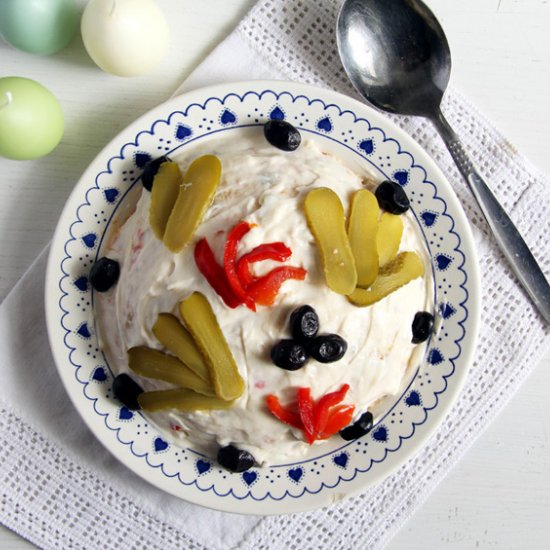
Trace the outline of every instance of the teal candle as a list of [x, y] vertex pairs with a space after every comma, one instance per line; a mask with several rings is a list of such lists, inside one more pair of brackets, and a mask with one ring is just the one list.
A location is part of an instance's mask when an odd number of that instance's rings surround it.
[[34, 80], [18, 77], [0, 78], [0, 155], [15, 160], [25, 160], [39, 158], [51, 152], [58, 144], [62, 138], [64, 127], [64, 117], [59, 103], [53, 94], [46, 88]]
[[69, 43], [77, 30], [79, 22], [79, 13], [74, 0], [0, 0], [0, 33], [8, 43], [19, 49], [30, 53], [47, 55], [59, 51]]

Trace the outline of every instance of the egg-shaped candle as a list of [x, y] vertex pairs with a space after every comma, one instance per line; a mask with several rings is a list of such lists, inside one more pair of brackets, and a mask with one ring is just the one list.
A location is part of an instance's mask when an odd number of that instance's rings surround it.
[[30, 53], [47, 55], [57, 52], [69, 44], [78, 27], [79, 13], [74, 0], [0, 0], [0, 33], [8, 43], [19, 49]]
[[166, 52], [169, 42], [169, 28], [164, 15], [153, 0], [90, 0], [86, 7], [81, 20], [81, 33], [85, 47], [93, 61], [104, 71], [120, 76], [136, 76], [146, 73], [159, 62]]
[[64, 117], [59, 103], [53, 94], [46, 88], [34, 80], [20, 77], [6, 77], [0, 79], [0, 155], [15, 160], [25, 160], [39, 158], [51, 152], [59, 143], [62, 137], [64, 128]]

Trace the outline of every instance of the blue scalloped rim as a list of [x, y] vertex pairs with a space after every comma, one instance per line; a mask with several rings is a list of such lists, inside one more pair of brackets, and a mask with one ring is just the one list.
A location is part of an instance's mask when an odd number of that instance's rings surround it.
[[[138, 132], [133, 141], [125, 143], [120, 149], [119, 154], [109, 159], [105, 170], [97, 174], [93, 185], [84, 193], [84, 201], [77, 208], [69, 230], [70, 237], [65, 241], [64, 248], [65, 255], [58, 268], [62, 274], [58, 284], [61, 294], [58, 307], [62, 313], [60, 323], [65, 333], [63, 339], [70, 363], [75, 367], [74, 377], [82, 386], [83, 395], [90, 401], [96, 414], [102, 416], [106, 427], [115, 434], [118, 441], [129, 448], [134, 456], [141, 458], [152, 468], [161, 470], [164, 476], [178, 479], [181, 484], [188, 486], [193, 485], [202, 492], [212, 491], [218, 497], [233, 497], [240, 500], [251, 498], [258, 501], [269, 499], [280, 501], [288, 497], [299, 498], [307, 493], [316, 494], [325, 489], [333, 489], [342, 482], [349, 482], [359, 474], [367, 472], [376, 464], [384, 461], [389, 454], [399, 450], [404, 441], [413, 437], [418, 427], [426, 422], [429, 412], [438, 406], [440, 395], [446, 391], [449, 378], [455, 373], [457, 360], [462, 352], [461, 342], [467, 334], [464, 325], [468, 318], [468, 275], [464, 268], [465, 254], [460, 250], [461, 242], [460, 234], [456, 232], [454, 219], [447, 211], [447, 205], [444, 199], [437, 195], [437, 186], [429, 180], [426, 170], [416, 162], [412, 154], [404, 150], [396, 139], [388, 137], [383, 129], [374, 126], [366, 119], [358, 116], [350, 110], [345, 110], [333, 103], [326, 103], [320, 99], [311, 99], [301, 94], [294, 95], [287, 91], [279, 93], [272, 90], [250, 91], [243, 94], [229, 93], [222, 97], [209, 97], [202, 103], [191, 103], [182, 111], [173, 111], [166, 119], [159, 119], [152, 123], [149, 129]], [[72, 230], [84, 221], [80, 217], [81, 208], [92, 205], [87, 197], [91, 191], [100, 188], [98, 181], [103, 174], [112, 174], [112, 162], [125, 159], [125, 149], [139, 147], [140, 137], [145, 134], [154, 135], [157, 123], [170, 125], [173, 117], [177, 115], [186, 116], [191, 109], [198, 108], [204, 111], [211, 102], [217, 102], [223, 107], [231, 97], [243, 103], [250, 95], [261, 99], [267, 94], [272, 95], [275, 101], [274, 111], [279, 108], [277, 102], [284, 97], [290, 97], [293, 103], [299, 100], [306, 100], [309, 106], [319, 102], [325, 111], [335, 108], [340, 115], [351, 114], [354, 121], [366, 123], [370, 131], [379, 132], [383, 142], [393, 141], [397, 146], [398, 154], [409, 156], [411, 168], [419, 168], [424, 175], [423, 183], [433, 186], [434, 198], [443, 202], [443, 215], [452, 221], [450, 232], [457, 238], [458, 245], [452, 250], [462, 258], [456, 268], [464, 274], [464, 280], [459, 286], [464, 290], [465, 299], [453, 308], [453, 315], [459, 308], [464, 316], [457, 322], [463, 333], [453, 341], [459, 350], [455, 356], [446, 358], [452, 366], [451, 372], [443, 377], [446, 383], [442, 390], [434, 393], [436, 400], [432, 407], [422, 407], [424, 414], [422, 420], [412, 423], [412, 432], [405, 436], [399, 435], [399, 442], [395, 448], [386, 448], [383, 457], [378, 460], [371, 458], [365, 468], [355, 467], [349, 476], [339, 475], [334, 485], [322, 481], [318, 489], [312, 490], [305, 486], [300, 494], [291, 493], [287, 490], [280, 496], [273, 495], [268, 491], [260, 497], [249, 491], [240, 496], [231, 489], [226, 492], [219, 492], [213, 484], [205, 488], [197, 483], [201, 473], [191, 482], [184, 481], [178, 472], [172, 474], [165, 471], [164, 463], [154, 464], [149, 459], [149, 452], [140, 453], [135, 450], [133, 441], [124, 441], [120, 436], [121, 428], [108, 425], [110, 413], [102, 413], [96, 406], [98, 398], [88, 395], [89, 379], [83, 380], [79, 377], [80, 364], [74, 355], [78, 349], [70, 345], [68, 339], [73, 330], [65, 324], [65, 318], [70, 312], [62, 305], [69, 293], [63, 290], [63, 283], [70, 275], [65, 269], [65, 263], [74, 260], [68, 249], [70, 242], [80, 239]], [[298, 462], [271, 466], [271, 470], [287, 468], [287, 474], [296, 485], [304, 476], [303, 465], [331, 455], [335, 461], [339, 457], [344, 469], [348, 461], [342, 457], [350, 455], [345, 451], [357, 442], [348, 442], [340, 447], [322, 455]], [[362, 142], [358, 150], [329, 135], [329, 123], [325, 123], [319, 131], [303, 128], [301, 130], [333, 140], [352, 151], [390, 180], [393, 174], [387, 174], [368, 157], [375, 145]], [[188, 133], [189, 138], [171, 149], [165, 154], [172, 154], [182, 147], [211, 135], [229, 130], [261, 125], [262, 121], [249, 124], [233, 124], [228, 115], [229, 127], [218, 128], [194, 137]], [[411, 389], [419, 370], [392, 407], [372, 430], [371, 435], [378, 432], [392, 411], [402, 400], [411, 398]], [[139, 179], [135, 177], [124, 193], [117, 198], [117, 206], [112, 213], [104, 229], [96, 249], [96, 259], [102, 244], [105, 233], [118, 207]], [[256, 479], [258, 471], [252, 470], [248, 478], [244, 478], [250, 487]], [[425, 239], [426, 235], [418, 213], [413, 211]], [[177, 129], [182, 135], [187, 131]], [[447, 307], [444, 303], [439, 305], [443, 308]], [[107, 360], [104, 356], [105, 363], [109, 369]], [[437, 295], [433, 301], [437, 305]]]

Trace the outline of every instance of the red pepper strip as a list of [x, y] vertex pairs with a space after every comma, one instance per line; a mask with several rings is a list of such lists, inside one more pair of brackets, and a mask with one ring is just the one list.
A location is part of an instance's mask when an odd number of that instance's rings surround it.
[[315, 433], [319, 434], [324, 432], [330, 415], [330, 408], [342, 402], [349, 388], [349, 384], [345, 384], [338, 390], [327, 394], [320, 398], [317, 403], [315, 409]]
[[317, 439], [327, 439], [349, 425], [352, 419], [355, 408], [355, 405], [348, 405], [344, 404], [335, 406], [330, 413], [328, 421], [323, 432], [317, 434]]
[[314, 428], [315, 421], [314, 420], [314, 410], [315, 406], [311, 394], [310, 388], [304, 387], [299, 388], [297, 393], [298, 405], [300, 416], [303, 426], [303, 430], [306, 441], [310, 444], [316, 439], [316, 436]]
[[251, 229], [252, 225], [246, 222], [241, 221], [230, 231], [224, 249], [224, 269], [230, 286], [236, 296], [249, 307], [252, 311], [256, 311], [254, 300], [247, 295], [246, 291], [238, 277], [237, 268], [237, 248], [240, 241], [245, 234]]
[[250, 264], [268, 259], [281, 262], [286, 261], [292, 254], [291, 250], [282, 242], [269, 243], [261, 244], [242, 256], [238, 261], [237, 266], [237, 270], [240, 281], [245, 288], [257, 278], [252, 275], [250, 271]]
[[247, 287], [247, 294], [255, 303], [265, 306], [272, 306], [279, 290], [283, 282], [289, 279], [303, 280], [308, 272], [304, 269], [291, 266], [282, 266], [274, 269], [264, 276], [259, 278]]
[[266, 396], [266, 403], [268, 408], [273, 415], [278, 419], [284, 423], [302, 430], [303, 428], [299, 413], [287, 409], [282, 406], [277, 396], [271, 394]]
[[194, 256], [196, 264], [199, 270], [203, 275], [211, 286], [223, 300], [229, 308], [237, 308], [242, 302], [234, 293], [229, 284], [224, 270], [217, 262], [207, 240], [204, 238], [197, 242], [194, 251]]

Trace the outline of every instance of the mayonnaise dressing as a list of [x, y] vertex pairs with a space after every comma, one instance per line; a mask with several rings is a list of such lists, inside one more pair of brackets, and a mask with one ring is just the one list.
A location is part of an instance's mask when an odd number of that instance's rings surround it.
[[[316, 187], [328, 186], [340, 196], [346, 212], [353, 193], [365, 185], [374, 189], [374, 182], [348, 168], [337, 159], [321, 152], [313, 142], [305, 141], [296, 152], [286, 153], [269, 146], [257, 149], [247, 143], [221, 146], [207, 151], [218, 156], [222, 163], [222, 180], [213, 203], [197, 230], [194, 241], [178, 254], [171, 254], [153, 234], [149, 225], [150, 193], [143, 191], [134, 212], [111, 239], [105, 255], [120, 262], [121, 274], [116, 287], [97, 299], [98, 326], [103, 349], [114, 372], [128, 372], [127, 349], [140, 345], [161, 349], [151, 330], [160, 312], [177, 313], [177, 304], [194, 290], [202, 292], [211, 304], [246, 385], [246, 391], [231, 410], [189, 413], [173, 411], [149, 415], [166, 436], [185, 445], [215, 453], [216, 447], [231, 444], [249, 451], [260, 464], [298, 459], [306, 455], [309, 447], [299, 431], [284, 424], [271, 415], [265, 405], [266, 394], [277, 394], [283, 403], [293, 401], [297, 387], [309, 386], [315, 399], [348, 383], [350, 388], [344, 402], [355, 405], [356, 418], [379, 400], [402, 390], [419, 358], [418, 347], [411, 343], [411, 324], [416, 311], [431, 310], [432, 284], [429, 274], [408, 284], [374, 305], [364, 308], [356, 307], [326, 286], [315, 242], [306, 221], [302, 204], [307, 192]], [[228, 308], [197, 269], [193, 256], [194, 242], [205, 236], [221, 264], [227, 232], [241, 219], [257, 225], [241, 240], [239, 255], [262, 243], [283, 241], [293, 252], [286, 264], [307, 268], [308, 275], [304, 281], [285, 281], [272, 308], [259, 306], [256, 314], [243, 306], [233, 309]], [[291, 372], [276, 367], [270, 360], [270, 349], [280, 339], [290, 337], [288, 318], [293, 309], [305, 304], [312, 306], [320, 317], [321, 333], [337, 333], [348, 342], [348, 351], [340, 361], [323, 365], [311, 359], [303, 369]], [[428, 257], [411, 216], [405, 215], [401, 250], [414, 250]], [[168, 384], [132, 376], [146, 389], [169, 388]], [[280, 263], [265, 261], [253, 267], [260, 276]], [[176, 158], [184, 171], [192, 158]]]

